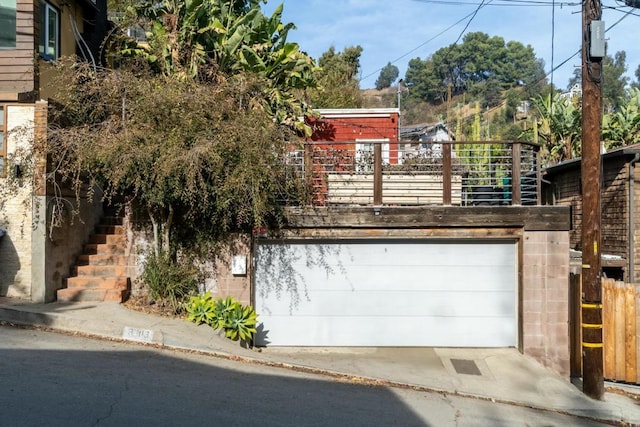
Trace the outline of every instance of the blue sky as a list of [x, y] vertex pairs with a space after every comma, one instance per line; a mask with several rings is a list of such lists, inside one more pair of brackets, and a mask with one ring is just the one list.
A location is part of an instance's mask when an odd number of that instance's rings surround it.
[[[537, 57], [544, 60], [547, 73], [551, 70], [551, 63], [557, 66], [576, 52], [581, 45], [581, 8], [579, 0], [562, 3], [556, 0], [554, 9], [551, 0], [485, 0], [485, 4], [469, 23], [470, 17], [462, 19], [476, 11], [480, 0], [290, 0], [278, 1], [270, 0], [263, 8], [266, 14], [270, 14], [280, 2], [284, 4], [283, 23], [293, 22], [297, 28], [289, 33], [288, 40], [299, 44], [302, 49], [316, 59], [332, 45], [340, 52], [344, 47], [359, 45], [363, 47], [361, 58], [361, 88], [373, 88], [381, 68], [391, 61], [398, 67], [403, 78], [409, 59], [418, 57], [425, 59], [439, 49], [455, 42], [469, 22], [465, 33], [480, 31], [490, 35], [503, 37], [507, 41], [514, 40], [533, 47]], [[631, 9], [614, 0], [603, 0], [603, 18], [607, 29], [632, 10], [622, 21], [607, 31], [608, 54], [623, 50], [627, 53], [627, 75], [635, 81], [635, 71], [640, 63], [640, 9]], [[554, 85], [564, 89], [575, 68], [580, 66], [580, 54], [555, 71], [553, 75]]]

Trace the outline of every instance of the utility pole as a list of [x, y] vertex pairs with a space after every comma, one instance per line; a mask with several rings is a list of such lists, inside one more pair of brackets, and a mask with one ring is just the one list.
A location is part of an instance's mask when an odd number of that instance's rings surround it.
[[583, 392], [591, 398], [601, 400], [604, 394], [603, 361], [602, 298], [601, 269], [601, 177], [602, 173], [600, 148], [602, 112], [602, 60], [605, 55], [604, 24], [601, 20], [602, 13], [600, 0], [583, 0], [582, 23], [582, 144], [581, 180], [583, 197], [582, 216], [582, 324]]
[[[398, 81], [397, 90], [397, 106], [399, 113], [399, 118], [401, 115], [401, 111], [400, 113], [401, 105], [401, 96], [403, 87], [405, 87], [404, 80], [405, 79], [401, 79]], [[398, 127], [400, 127], [400, 123], [398, 123]]]

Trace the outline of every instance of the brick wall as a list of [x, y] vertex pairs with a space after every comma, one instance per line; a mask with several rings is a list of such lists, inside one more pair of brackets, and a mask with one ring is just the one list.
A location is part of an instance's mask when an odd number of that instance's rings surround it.
[[[238, 234], [230, 237], [228, 241], [220, 245], [214, 257], [199, 266], [204, 273], [203, 283], [199, 284], [201, 293], [209, 291], [214, 298], [232, 296], [244, 304], [251, 304], [251, 289], [250, 285], [251, 269], [251, 235]], [[143, 271], [145, 262], [148, 255], [152, 250], [153, 236], [150, 223], [139, 217], [135, 217], [129, 210], [125, 223], [127, 227], [127, 247], [126, 254], [128, 258], [129, 274], [132, 284], [132, 296], [137, 297], [146, 296], [146, 289], [139, 279]], [[246, 275], [233, 275], [232, 270], [232, 260], [234, 256], [246, 256]]]
[[524, 353], [534, 358], [542, 364], [567, 377], [569, 376], [569, 240], [568, 232], [535, 231], [528, 231], [524, 233], [523, 246], [522, 315], [522, 344]]
[[[251, 289], [250, 285], [251, 269], [251, 235], [232, 235], [217, 254], [216, 258], [210, 263], [207, 269], [208, 277], [205, 282], [205, 289], [210, 291], [214, 297], [222, 297], [233, 296], [239, 301], [244, 304], [251, 304]], [[234, 256], [242, 257], [246, 262], [246, 274], [240, 275], [234, 275], [232, 271], [232, 261]]]

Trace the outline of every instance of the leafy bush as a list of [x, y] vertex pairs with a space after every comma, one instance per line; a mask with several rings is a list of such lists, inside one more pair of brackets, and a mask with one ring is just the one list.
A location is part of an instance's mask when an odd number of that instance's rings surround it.
[[198, 289], [198, 277], [199, 271], [194, 265], [186, 263], [181, 263], [174, 260], [166, 253], [162, 253], [158, 255], [152, 254], [146, 260], [141, 278], [144, 283], [148, 286], [150, 296], [154, 299], [169, 304], [176, 313], [180, 311], [183, 304], [188, 297], [196, 293]]
[[214, 329], [223, 329], [225, 332], [225, 336], [233, 340], [241, 340], [246, 341], [251, 340], [256, 330], [257, 315], [252, 306], [244, 306], [232, 297], [213, 299], [208, 291], [204, 294], [191, 297], [189, 302], [186, 306], [187, 315], [187, 319], [198, 324], [206, 324], [210, 326]]

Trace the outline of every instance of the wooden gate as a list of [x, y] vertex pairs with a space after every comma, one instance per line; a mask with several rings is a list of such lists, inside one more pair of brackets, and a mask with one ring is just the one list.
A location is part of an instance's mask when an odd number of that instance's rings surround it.
[[[602, 279], [603, 323], [603, 338], [604, 378], [608, 380], [640, 384], [640, 285], [626, 283], [609, 279]], [[580, 275], [572, 275], [570, 282], [570, 303], [571, 367], [571, 375], [577, 377], [582, 375], [581, 327], [581, 315], [580, 311], [581, 295], [581, 280]]]

